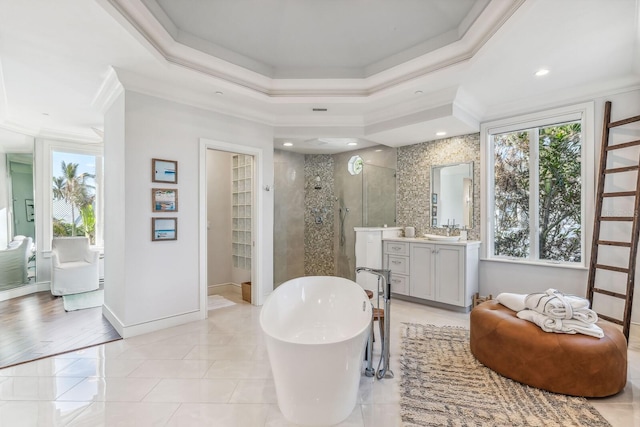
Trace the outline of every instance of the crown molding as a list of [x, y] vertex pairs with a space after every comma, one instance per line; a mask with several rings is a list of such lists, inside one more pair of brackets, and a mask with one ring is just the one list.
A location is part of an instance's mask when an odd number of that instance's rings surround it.
[[118, 97], [124, 92], [124, 88], [119, 79], [116, 70], [112, 67], [110, 67], [108, 72], [100, 87], [92, 100], [91, 105], [96, 108], [104, 114]]
[[469, 25], [464, 34], [458, 41], [399, 65], [362, 79], [274, 79], [239, 66], [179, 43], [154, 16], [142, 0], [99, 0], [104, 7], [108, 7], [113, 16], [117, 15], [126, 22], [125, 28], [146, 41], [145, 46], [167, 62], [176, 66], [191, 70], [215, 80], [228, 82], [243, 90], [251, 91], [266, 97], [367, 97], [467, 61], [473, 57], [482, 47], [517, 10], [526, 0], [491, 0], [477, 19]]

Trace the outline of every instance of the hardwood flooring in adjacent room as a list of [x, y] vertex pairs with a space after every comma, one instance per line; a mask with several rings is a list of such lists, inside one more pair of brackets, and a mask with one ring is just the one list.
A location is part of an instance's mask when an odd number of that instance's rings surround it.
[[102, 315], [102, 308], [98, 307], [68, 312], [64, 310], [62, 297], [56, 297], [47, 291], [32, 294], [0, 302], [0, 368], [20, 363], [116, 340], [121, 338], [117, 332]]

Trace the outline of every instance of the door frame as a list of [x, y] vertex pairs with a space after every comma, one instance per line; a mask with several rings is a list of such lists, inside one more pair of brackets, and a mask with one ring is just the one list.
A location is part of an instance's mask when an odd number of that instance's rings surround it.
[[200, 309], [205, 318], [208, 317], [207, 304], [207, 280], [208, 276], [207, 267], [207, 184], [207, 165], [206, 158], [207, 150], [213, 150], [254, 156], [253, 185], [253, 190], [255, 206], [252, 216], [252, 235], [253, 243], [251, 277], [252, 283], [251, 290], [252, 304], [261, 306], [263, 302], [264, 273], [265, 269], [264, 262], [261, 252], [255, 248], [261, 248], [264, 233], [261, 214], [264, 210], [264, 196], [260, 190], [263, 186], [264, 157], [262, 148], [236, 144], [204, 138], [200, 138], [199, 162], [200, 166], [199, 181], [199, 237], [199, 266], [200, 288]]

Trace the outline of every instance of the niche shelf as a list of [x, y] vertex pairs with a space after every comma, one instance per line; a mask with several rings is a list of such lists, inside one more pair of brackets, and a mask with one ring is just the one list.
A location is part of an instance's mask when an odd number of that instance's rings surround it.
[[240, 269], [251, 270], [252, 240], [251, 232], [252, 228], [252, 198], [253, 157], [248, 155], [234, 155], [232, 161], [232, 250], [233, 266]]

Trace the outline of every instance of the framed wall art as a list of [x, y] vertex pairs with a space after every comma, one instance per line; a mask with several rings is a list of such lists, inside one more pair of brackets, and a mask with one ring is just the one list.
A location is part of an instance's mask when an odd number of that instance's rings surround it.
[[152, 208], [153, 212], [178, 212], [178, 190], [169, 188], [152, 188]]
[[177, 184], [178, 180], [178, 165], [177, 161], [166, 160], [162, 159], [152, 159], [152, 182], [172, 183]]
[[152, 241], [156, 241], [177, 240], [177, 217], [169, 218], [163, 218], [153, 217], [152, 220]]

